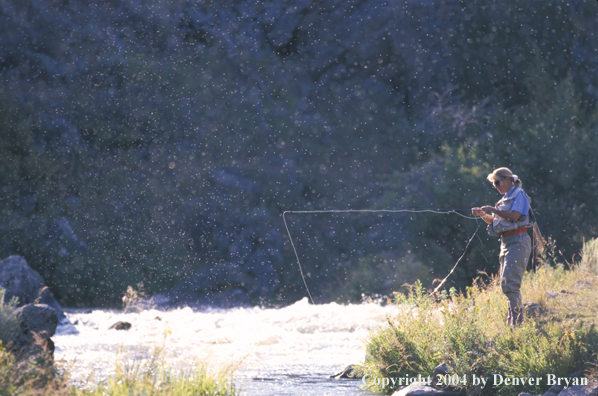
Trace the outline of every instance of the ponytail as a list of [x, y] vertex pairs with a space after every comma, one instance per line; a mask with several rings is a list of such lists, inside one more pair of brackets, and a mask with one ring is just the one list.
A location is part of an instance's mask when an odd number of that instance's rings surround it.
[[522, 185], [522, 182], [517, 175], [514, 175], [512, 171], [509, 169], [505, 167], [501, 167], [501, 168], [496, 169], [486, 177], [488, 181], [492, 182], [498, 177], [502, 179], [506, 178], [510, 178], [513, 183], [519, 187], [523, 186]]

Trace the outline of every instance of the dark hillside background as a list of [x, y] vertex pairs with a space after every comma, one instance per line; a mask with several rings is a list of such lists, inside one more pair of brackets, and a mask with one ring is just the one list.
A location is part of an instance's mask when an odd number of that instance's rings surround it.
[[[545, 236], [556, 240], [557, 253], [570, 261], [584, 240], [598, 236], [598, 21], [596, 0], [431, 1], [331, 0], [222, 1], [144, 0], [102, 1], [0, 0], [0, 257], [20, 253], [39, 271], [61, 303], [67, 306], [119, 306], [127, 286], [142, 283], [147, 294], [165, 291], [197, 272], [223, 262], [237, 264], [253, 276], [245, 289], [254, 303], [288, 303], [306, 295], [281, 217], [284, 210], [341, 209], [464, 208], [496, 202], [499, 197], [484, 177], [496, 167], [507, 166], [522, 178]], [[478, 223], [455, 215], [415, 214], [289, 214], [287, 218], [315, 301], [359, 301], [363, 295], [387, 294], [420, 277], [426, 285], [444, 276], [460, 256]], [[481, 230], [448, 286], [467, 286], [479, 270], [496, 273], [498, 241]]]

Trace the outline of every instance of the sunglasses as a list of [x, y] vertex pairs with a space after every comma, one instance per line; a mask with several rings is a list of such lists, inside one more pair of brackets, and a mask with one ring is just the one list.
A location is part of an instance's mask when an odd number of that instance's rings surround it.
[[495, 180], [493, 183], [495, 187], [499, 186], [500, 184], [504, 179], [500, 179], [502, 180]]

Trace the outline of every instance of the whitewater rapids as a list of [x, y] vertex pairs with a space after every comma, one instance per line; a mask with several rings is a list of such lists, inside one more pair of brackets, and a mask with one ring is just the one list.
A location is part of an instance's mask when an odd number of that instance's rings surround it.
[[[306, 298], [284, 308], [244, 308], [203, 312], [195, 312], [189, 308], [167, 311], [150, 310], [134, 313], [106, 310], [67, 310], [67, 317], [73, 325], [60, 326], [53, 338], [56, 346], [54, 359], [61, 361], [69, 369], [71, 382], [81, 386], [102, 380], [114, 372], [117, 362], [142, 361], [149, 358], [160, 348], [167, 365], [173, 368], [184, 368], [198, 362], [207, 362], [214, 368], [236, 362], [241, 364], [235, 373], [235, 383], [241, 390], [241, 395], [368, 395], [371, 393], [360, 389], [361, 381], [349, 380], [336, 380], [328, 378], [350, 364], [362, 363], [365, 355], [365, 343], [371, 330], [385, 325], [387, 315], [395, 316], [397, 309], [394, 305], [382, 306], [374, 302], [360, 304], [342, 305], [334, 303], [313, 305]], [[129, 331], [108, 328], [119, 321], [131, 323]]]

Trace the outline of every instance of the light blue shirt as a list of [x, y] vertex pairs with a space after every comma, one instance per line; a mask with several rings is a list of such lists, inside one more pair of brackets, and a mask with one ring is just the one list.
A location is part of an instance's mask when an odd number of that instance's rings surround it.
[[[525, 194], [521, 193], [514, 198], [513, 203], [511, 207], [511, 211], [515, 211], [519, 212], [523, 216], [528, 215], [529, 208], [530, 206], [527, 198]], [[516, 187], [515, 184], [504, 197], [506, 197], [510, 195]]]

